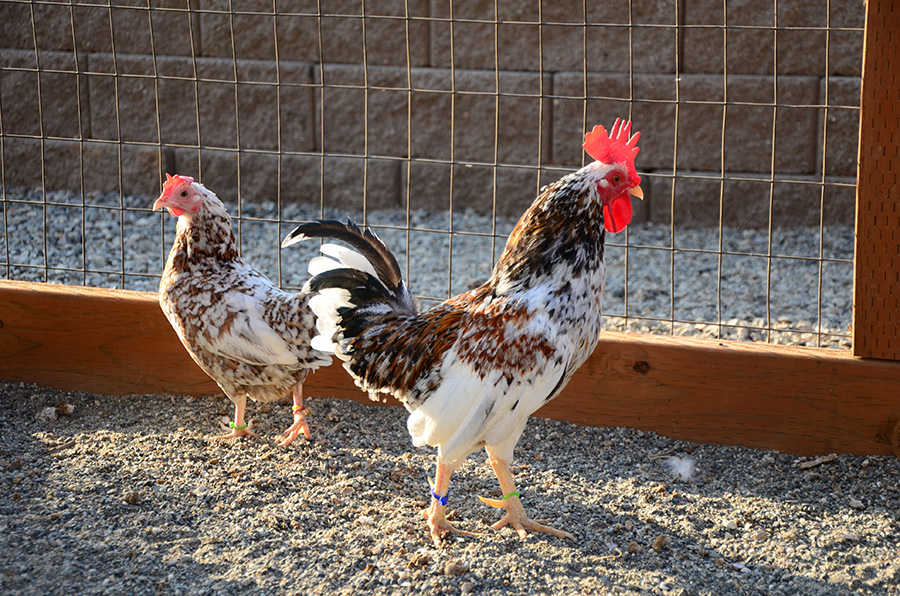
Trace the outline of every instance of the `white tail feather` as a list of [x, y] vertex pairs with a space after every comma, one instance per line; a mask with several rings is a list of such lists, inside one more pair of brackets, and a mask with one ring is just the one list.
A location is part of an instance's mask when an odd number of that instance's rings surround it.
[[310, 341], [310, 345], [313, 349], [321, 351], [327, 353], [335, 353], [335, 345], [327, 338], [323, 335], [317, 335]]
[[346, 290], [338, 288], [327, 288], [309, 299], [309, 306], [317, 316], [316, 327], [319, 334], [313, 338], [311, 345], [316, 345], [315, 349], [331, 353], [335, 353], [335, 344], [330, 340], [339, 329], [338, 324], [339, 317], [338, 312], [340, 308], [352, 306], [350, 302], [350, 293]]
[[378, 275], [370, 262], [358, 252], [342, 246], [334, 244], [323, 244], [320, 249], [323, 254], [336, 259], [345, 267], [369, 273], [377, 279]]
[[308, 271], [312, 277], [328, 271], [342, 268], [341, 263], [331, 258], [322, 256], [312, 258], [308, 266]]

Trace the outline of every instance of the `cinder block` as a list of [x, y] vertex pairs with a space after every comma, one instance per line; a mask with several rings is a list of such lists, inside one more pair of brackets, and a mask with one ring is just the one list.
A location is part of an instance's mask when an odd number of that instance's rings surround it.
[[123, 59], [106, 54], [88, 56], [90, 74], [86, 76], [90, 93], [91, 137], [95, 139], [159, 143], [157, 128], [158, 117], [153, 79], [135, 75], [141, 70], [152, 72], [152, 58], [143, 56]]
[[6, 137], [3, 144], [3, 159], [5, 182], [8, 186], [37, 187], [42, 186], [42, 162], [41, 143], [38, 139]]
[[744, 175], [722, 180], [714, 173], [692, 173], [675, 177], [674, 210], [672, 189], [673, 179], [669, 176], [648, 176], [650, 192], [650, 219], [656, 223], [671, 224], [673, 213], [677, 227], [717, 227], [721, 216], [722, 226], [745, 229], [766, 229], [771, 221], [773, 227], [811, 226], [818, 227], [822, 217], [827, 225], [852, 223], [853, 199], [846, 187], [829, 182], [823, 186], [820, 179], [812, 176], [781, 178], [773, 182], [763, 177], [755, 178]]
[[[426, 65], [428, 61], [428, 23], [426, 19], [406, 20], [407, 8], [410, 17], [428, 17], [428, 0], [399, 1], [367, 3], [364, 15], [360, 3], [347, 0], [327, 3], [318, 14], [315, 5], [301, 6], [279, 5], [277, 17], [272, 12], [271, 0], [253, 0], [241, 2], [236, 13], [228, 15], [228, 0], [202, 0], [201, 5], [206, 12], [201, 12], [202, 50], [204, 56], [244, 59], [276, 60], [276, 38], [279, 60], [290, 61], [361, 64], [364, 60], [371, 65]], [[233, 25], [235, 33], [233, 44], [231, 36], [221, 32], [228, 32]]]
[[[157, 77], [121, 75], [117, 77], [102, 74], [115, 71], [145, 75], [154, 73], [154, 64], [150, 57], [144, 56], [113, 60], [109, 55], [91, 55], [91, 71], [101, 74], [88, 75], [91, 93], [92, 134], [94, 138], [169, 144], [199, 144], [205, 146], [215, 148], [234, 148], [275, 151], [279, 149], [279, 131], [282, 151], [305, 151], [313, 149], [312, 104], [309, 64], [289, 63], [279, 65], [282, 78], [293, 81], [280, 89], [276, 86], [277, 74], [274, 65], [254, 62], [167, 57], [156, 59]], [[281, 125], [279, 130], [279, 99], [280, 103]]]
[[195, 14], [187, 13], [185, 0], [160, 0], [153, 2], [153, 12], [130, 6], [116, 6], [110, 7], [77, 3], [71, 6], [67, 4], [38, 3], [32, 7], [27, 4], [3, 2], [0, 6], [0, 22], [4, 22], [4, 47], [34, 50], [35, 40], [39, 49], [45, 50], [72, 51], [75, 47], [79, 52], [122, 53], [151, 53], [151, 18], [152, 22], [152, 38], [157, 48], [157, 55], [191, 55], [191, 36], [193, 32], [195, 44], [199, 42], [199, 29]]
[[127, 194], [153, 195], [159, 192], [160, 173], [164, 165], [163, 151], [157, 147], [143, 145], [99, 143], [85, 143], [84, 150], [85, 176], [85, 190], [99, 190], [109, 192], [120, 192], [119, 178], [121, 175], [121, 191]]
[[[583, 70], [586, 63], [588, 70], [606, 72], [627, 71], [629, 67], [629, 33], [625, 25], [630, 21], [626, 3], [593, 3], [588, 6], [586, 18], [583, 3], [566, 1], [542, 4], [540, 13], [535, 6], [524, 6], [519, 2], [506, 1], [499, 4], [495, 13], [494, 3], [487, 0], [462, 4], [451, 4], [433, 0], [431, 33], [432, 65], [447, 68], [559, 72], [567, 70]], [[632, 60], [635, 70], [642, 72], [673, 72], [676, 47], [674, 28], [638, 26], [632, 30]], [[632, 18], [636, 25], [665, 22], [667, 11], [663, 8], [673, 3], [660, 0], [635, 3]], [[538, 25], [539, 21], [550, 24]]]
[[[830, 176], [856, 177], [857, 171], [859, 128], [860, 78], [850, 78], [830, 77], [828, 81], [828, 97], [827, 128], [826, 127], [824, 110], [819, 111], [819, 126], [825, 135], [825, 173]], [[821, 93], [824, 98], [825, 92], [825, 82], [823, 79]], [[820, 162], [822, 153], [820, 144], [818, 152]]]
[[[770, 172], [774, 166], [774, 172], [796, 174], [810, 174], [816, 172], [817, 111], [814, 106], [818, 103], [818, 80], [813, 77], [778, 77], [777, 83], [770, 77], [750, 77], [737, 76], [728, 78], [728, 100], [743, 103], [727, 107], [725, 118], [725, 170], [736, 172]], [[774, 165], [772, 159], [774, 118]], [[752, 105], [768, 103], [773, 105]]]
[[864, 28], [865, 22], [865, 16], [866, 0], [847, 0], [840, 2], [829, 2], [830, 13], [830, 25], [835, 28]]
[[239, 187], [241, 201], [256, 202], [266, 200], [300, 203], [342, 210], [349, 215], [359, 218], [364, 209], [397, 208], [400, 201], [399, 176], [399, 161], [354, 158], [290, 155], [282, 156], [280, 170], [277, 155], [208, 150], [176, 149], [177, 172], [198, 177], [214, 191], [229, 207], [231, 213], [237, 213]]
[[[31, 10], [37, 7], [24, 3], [1, 2], [0, 7], [0, 20], [3, 24], [3, 48], [8, 49], [26, 49], [35, 50], [34, 45]], [[59, 37], [47, 49], [65, 49], [65, 46], [60, 47]], [[62, 14], [58, 8], [56, 14]]]
[[121, 178], [121, 191], [128, 193], [147, 193], [149, 188], [155, 193], [158, 189], [158, 173], [160, 169], [160, 151], [154, 147], [62, 140], [45, 140], [42, 145], [38, 139], [7, 138], [4, 143], [4, 161], [7, 184], [13, 186], [42, 187], [48, 190], [71, 190], [91, 192], [119, 192]]
[[[536, 164], [540, 155], [549, 160], [550, 134], [550, 102], [540, 97], [540, 76], [526, 73], [499, 73], [499, 87], [494, 73], [477, 71], [455, 71], [451, 81], [451, 71], [442, 69], [413, 69], [411, 92], [405, 68], [375, 67], [367, 69], [369, 89], [354, 86], [363, 84], [361, 67], [328, 66], [325, 70], [324, 103], [316, 92], [317, 114], [324, 114], [324, 149], [328, 152], [361, 154], [364, 144], [365, 118], [368, 113], [369, 154], [434, 159], [494, 163], [495, 145], [499, 163]], [[549, 89], [550, 79], [544, 76], [544, 89]], [[457, 93], [455, 97], [449, 91], [455, 87]]]
[[529, 168], [497, 167], [496, 172], [496, 193], [494, 193], [494, 168], [489, 166], [467, 166], [418, 161], [405, 163], [401, 176], [402, 204], [413, 210], [439, 211], [471, 209], [483, 214], [493, 213], [496, 205], [496, 214], [503, 216], [519, 216], [532, 203], [538, 192], [538, 170]]
[[827, 181], [824, 188], [823, 225], [838, 225], [853, 226], [856, 222], [856, 177], [851, 178], [834, 178]]
[[100, 39], [110, 40], [91, 51], [100, 52], [111, 52], [113, 42], [117, 54], [154, 54], [158, 56], [199, 56], [201, 39], [200, 16], [196, 11], [189, 12], [189, 8], [196, 8], [196, 4], [183, 0], [153, 0], [153, 11], [125, 6], [99, 9], [110, 13], [113, 26], [113, 40], [110, 39], [108, 23], [105, 32], [99, 30], [95, 33]]
[[[725, 73], [725, 55], [722, 50], [727, 35], [727, 73], [732, 74], [774, 74], [776, 46], [778, 75], [822, 75], [825, 71], [825, 55], [826, 27], [831, 27], [829, 42], [831, 49], [829, 68], [832, 74], [854, 74], [858, 69], [858, 58], [861, 54], [861, 31], [840, 31], [841, 27], [862, 27], [864, 12], [864, 2], [832, 3], [830, 22], [827, 13], [827, 4], [811, 2], [807, 0], [789, 0], [779, 2], [777, 16], [773, 4], [742, 1], [729, 2], [727, 8], [729, 30], [696, 26], [724, 25], [723, 3], [716, 0], [691, 0], [685, 4], [684, 52], [681, 63], [687, 73]], [[738, 27], [772, 27], [772, 29], [742, 29]]]
[[826, 70], [826, 44], [827, 32], [823, 30], [814, 30], [800, 29], [792, 30], [777, 30], [777, 66], [779, 75], [823, 75]]
[[[79, 106], [81, 107], [82, 127], [88, 127], [87, 98], [83, 76], [80, 80], [83, 87], [79, 89], [79, 80], [71, 54], [41, 51], [39, 55], [41, 69], [72, 72], [32, 72], [21, 70], [0, 70], [0, 107], [2, 111], [3, 131], [7, 134], [36, 135], [77, 138], [82, 134], [79, 128]], [[8, 67], [33, 69], [38, 66], [33, 52], [13, 50], [0, 50], [0, 61]]]
[[830, 33], [829, 42], [829, 74], [833, 76], [861, 76], [863, 51], [864, 32], [860, 30], [835, 30]]

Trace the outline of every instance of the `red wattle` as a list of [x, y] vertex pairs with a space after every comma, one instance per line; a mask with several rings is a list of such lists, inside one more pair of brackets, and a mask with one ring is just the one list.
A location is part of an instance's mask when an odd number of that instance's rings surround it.
[[620, 232], [630, 223], [633, 213], [632, 201], [628, 195], [625, 195], [612, 200], [610, 203], [603, 205], [604, 225], [605, 229], [612, 233], [616, 233]]

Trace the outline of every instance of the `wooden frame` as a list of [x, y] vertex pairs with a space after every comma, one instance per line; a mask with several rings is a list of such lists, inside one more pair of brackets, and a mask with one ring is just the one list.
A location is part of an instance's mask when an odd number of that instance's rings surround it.
[[[562, 395], [539, 411], [537, 415], [591, 425], [634, 427], [694, 441], [774, 449], [806, 455], [840, 452], [863, 454], [900, 454], [900, 363], [857, 359], [844, 351], [725, 341], [689, 339], [605, 332], [593, 357], [583, 366]], [[192, 362], [162, 314], [153, 293], [0, 281], [0, 379], [34, 382], [62, 389], [116, 394], [173, 392], [200, 395], [216, 393], [219, 388]], [[306, 389], [307, 395], [347, 397], [371, 404], [337, 363], [311, 374]]]
[[[695, 441], [773, 449], [804, 455], [844, 452], [859, 454], [900, 454], [900, 250], [900, 153], [898, 149], [900, 90], [892, 74], [900, 61], [900, 13], [892, 10], [892, 0], [868, 0], [864, 68], [861, 103], [853, 332], [854, 354], [833, 350], [604, 332], [598, 350], [559, 397], [537, 413], [542, 416], [593, 425], [628, 426]], [[200, 395], [218, 392], [217, 386], [190, 360], [159, 309], [154, 294], [0, 281], [0, 379], [36, 383], [61, 389], [120, 394], [173, 392]], [[338, 364], [317, 371], [307, 382], [307, 393], [365, 400]]]
[[867, 7], [861, 99], [860, 134], [857, 185], [857, 238], [854, 273], [853, 349], [856, 356], [900, 360], [900, 173], [900, 81], [895, 74], [900, 67], [900, 11], [892, 0], [869, 0]]

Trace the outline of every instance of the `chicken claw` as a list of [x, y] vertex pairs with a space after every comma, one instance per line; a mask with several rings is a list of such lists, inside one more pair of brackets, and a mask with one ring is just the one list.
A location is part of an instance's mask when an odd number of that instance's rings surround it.
[[246, 436], [260, 437], [257, 433], [251, 431], [252, 424], [248, 423], [237, 427], [233, 421], [229, 426], [232, 428], [231, 432], [227, 434], [211, 438], [211, 440], [236, 439]]
[[521, 540], [528, 539], [528, 532], [536, 532], [549, 534], [559, 538], [574, 540], [574, 536], [567, 532], [539, 523], [528, 518], [521, 503], [518, 493], [514, 493], [498, 500], [479, 497], [485, 503], [493, 507], [508, 509], [506, 515], [491, 526], [498, 531], [509, 524], [518, 534]]
[[309, 409], [301, 404], [293, 406], [294, 422], [289, 428], [279, 435], [286, 438], [276, 446], [281, 447], [285, 447], [291, 444], [299, 435], [301, 430], [307, 440], [311, 440], [311, 432], [307, 423], [306, 418]]
[[479, 497], [484, 503], [496, 508], [503, 508], [507, 510], [506, 515], [491, 527], [498, 530], [508, 525], [515, 529], [521, 539], [527, 539], [529, 531], [549, 534], [559, 538], [574, 540], [574, 536], [566, 532], [536, 522], [528, 518], [520, 499], [520, 493], [516, 490], [513, 478], [507, 462], [494, 454], [488, 449], [489, 460], [505, 496], [500, 499], [490, 499]]

